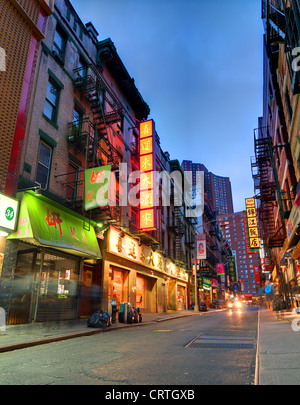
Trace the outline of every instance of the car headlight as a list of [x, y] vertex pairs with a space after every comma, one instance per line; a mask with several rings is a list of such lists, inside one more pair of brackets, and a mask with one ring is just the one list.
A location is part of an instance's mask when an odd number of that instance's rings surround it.
[[237, 302], [236, 304], [237, 308], [241, 308], [242, 306], [241, 302]]
[[232, 303], [228, 303], [228, 307], [231, 308], [233, 307], [233, 304]]

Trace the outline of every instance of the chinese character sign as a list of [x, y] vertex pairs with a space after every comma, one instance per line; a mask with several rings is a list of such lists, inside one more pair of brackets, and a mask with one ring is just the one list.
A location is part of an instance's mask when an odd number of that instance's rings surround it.
[[250, 198], [245, 200], [246, 204], [246, 212], [247, 222], [248, 232], [249, 248], [252, 249], [259, 249], [260, 247], [258, 228], [256, 213], [255, 203], [255, 199], [254, 198]]
[[140, 139], [139, 143], [140, 149], [140, 170], [141, 174], [140, 179], [140, 230], [152, 230], [156, 229], [156, 213], [154, 197], [154, 182], [155, 160], [154, 141], [155, 129], [153, 119], [140, 123]]
[[85, 170], [85, 211], [96, 208], [105, 206], [109, 204], [110, 187], [111, 175], [111, 165], [106, 165], [108, 166], [103, 166]]
[[235, 257], [233, 256], [229, 256], [228, 259], [228, 274], [230, 283], [236, 283], [237, 281], [236, 266]]
[[217, 274], [218, 276], [225, 275], [224, 263], [218, 263], [216, 264], [216, 268]]

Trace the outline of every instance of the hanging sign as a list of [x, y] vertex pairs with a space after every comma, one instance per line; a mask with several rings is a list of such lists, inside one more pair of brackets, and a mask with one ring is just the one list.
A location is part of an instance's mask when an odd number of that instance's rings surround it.
[[197, 234], [197, 260], [204, 260], [207, 258], [206, 253], [206, 235], [204, 234]]
[[18, 213], [19, 201], [17, 200], [0, 193], [0, 228], [4, 228], [6, 230], [10, 231], [14, 231], [16, 227]]
[[254, 198], [250, 198], [245, 200], [246, 204], [246, 213], [248, 229], [248, 234], [249, 248], [252, 249], [259, 249], [260, 247], [258, 228], [255, 204], [255, 200]]
[[155, 185], [154, 173], [155, 169], [155, 127], [153, 119], [140, 123], [140, 138], [139, 142], [140, 152], [140, 173], [141, 171], [140, 180], [140, 229], [146, 231], [157, 230], [156, 217], [156, 208], [154, 191]]
[[233, 256], [228, 256], [228, 271], [229, 279], [230, 283], [236, 283], [237, 281], [236, 266], [235, 257]]
[[259, 266], [254, 266], [255, 283], [256, 285], [260, 285], [261, 282], [260, 277]]
[[225, 272], [224, 263], [218, 263], [216, 264], [216, 268], [217, 274], [218, 276], [225, 275]]
[[111, 165], [110, 165], [93, 168], [85, 170], [85, 211], [105, 206], [109, 204], [109, 197], [111, 173]]

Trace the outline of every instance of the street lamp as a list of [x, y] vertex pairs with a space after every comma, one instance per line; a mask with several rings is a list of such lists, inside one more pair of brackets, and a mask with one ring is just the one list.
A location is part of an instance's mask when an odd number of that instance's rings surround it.
[[[194, 311], [199, 311], [198, 302], [197, 280], [197, 233], [198, 229], [202, 228], [204, 227], [204, 223], [197, 227], [195, 227], [196, 234], [195, 235], [196, 240], [195, 247], [195, 261], [194, 259], [195, 267], [195, 282], [194, 280], [195, 287], [194, 285], [195, 293], [195, 300]], [[228, 225], [224, 224], [224, 223], [219, 226], [224, 230], [227, 226]], [[213, 221], [206, 222], [206, 224], [215, 223], [218, 221], [216, 220], [211, 220]]]

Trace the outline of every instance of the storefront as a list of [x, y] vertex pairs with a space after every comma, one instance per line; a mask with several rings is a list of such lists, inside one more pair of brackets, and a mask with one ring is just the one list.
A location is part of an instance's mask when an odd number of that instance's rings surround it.
[[[37, 197], [33, 192], [19, 193], [20, 208], [16, 231], [8, 236], [3, 265], [3, 271], [1, 283], [1, 294], [8, 317], [8, 324], [24, 323], [39, 321], [75, 319], [80, 316], [80, 298], [84, 275], [84, 282], [86, 287], [91, 287], [93, 278], [93, 270], [101, 256], [94, 228], [85, 218], [66, 208], [42, 196]], [[89, 273], [86, 267], [89, 266]]]
[[149, 247], [138, 242], [138, 241], [115, 228], [111, 227], [107, 234], [107, 246], [103, 253], [103, 294], [102, 307], [105, 309], [110, 306], [114, 297], [119, 308], [121, 302], [128, 302], [135, 307], [139, 307], [145, 312], [164, 312], [169, 309], [174, 310], [179, 310], [186, 309], [188, 275], [186, 271], [178, 267], [169, 259], [154, 251]]

